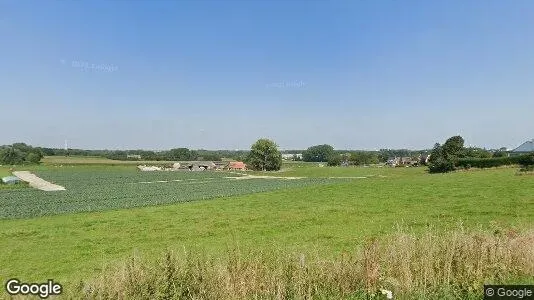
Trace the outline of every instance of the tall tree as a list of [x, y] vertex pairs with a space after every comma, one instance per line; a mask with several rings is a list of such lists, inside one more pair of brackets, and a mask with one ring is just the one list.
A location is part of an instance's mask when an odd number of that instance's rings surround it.
[[168, 155], [168, 159], [171, 160], [188, 160], [192, 159], [192, 155], [190, 150], [187, 148], [177, 148], [169, 150]]
[[269, 171], [273, 171], [280, 170], [282, 163], [282, 157], [277, 145], [274, 141], [267, 139], [263, 138], [258, 140], [251, 146], [251, 150], [248, 156], [247, 161], [251, 169], [256, 170]]
[[12, 165], [16, 165], [24, 163], [25, 155], [22, 151], [11, 146], [7, 147], [2, 149], [0, 149], [0, 164]]
[[442, 173], [449, 172], [455, 170], [455, 166], [457, 161], [459, 157], [465, 156], [466, 150], [464, 147], [464, 139], [460, 136], [454, 136], [450, 138], [441, 146], [437, 143], [431, 153], [429, 161], [429, 171], [432, 173]]
[[322, 145], [318, 145], [310, 147], [303, 153], [303, 160], [309, 162], [327, 162], [329, 159], [334, 153], [334, 148], [330, 145], [324, 144]]

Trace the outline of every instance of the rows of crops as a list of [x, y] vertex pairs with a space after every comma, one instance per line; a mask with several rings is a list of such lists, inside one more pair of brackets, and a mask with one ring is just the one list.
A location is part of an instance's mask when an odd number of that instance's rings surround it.
[[69, 213], [96, 211], [182, 202], [268, 191], [278, 189], [328, 183], [339, 181], [331, 179], [302, 179], [294, 180], [272, 179], [257, 179], [237, 180], [226, 177], [239, 175], [221, 172], [138, 172], [130, 170], [113, 171], [74, 168], [58, 170], [45, 170], [36, 172], [37, 175], [49, 181], [65, 186], [67, 190], [58, 192], [45, 192], [33, 189], [24, 189], [5, 191], [0, 191], [0, 219], [23, 218]]

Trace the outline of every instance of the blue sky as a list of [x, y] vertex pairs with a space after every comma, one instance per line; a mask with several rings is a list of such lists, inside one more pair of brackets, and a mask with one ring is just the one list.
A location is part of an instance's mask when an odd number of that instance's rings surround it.
[[165, 149], [176, 147], [215, 149], [247, 149], [259, 137], [273, 138], [282, 149], [299, 149], [318, 144], [328, 143], [339, 149], [428, 148], [452, 135], [461, 134], [468, 144], [484, 147], [515, 147], [534, 135], [534, 1], [476, 1], [375, 1], [255, 0], [249, 1], [209, 0], [22, 1], [0, 0], [0, 129], [0, 145], [20, 141], [40, 146], [62, 147], [66, 138], [72, 148], [101, 149]]

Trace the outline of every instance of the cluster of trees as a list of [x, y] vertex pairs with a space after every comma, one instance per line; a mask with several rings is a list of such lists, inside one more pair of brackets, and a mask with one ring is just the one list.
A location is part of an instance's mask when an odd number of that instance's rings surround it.
[[336, 150], [330, 145], [325, 144], [323, 145], [318, 145], [310, 147], [303, 152], [303, 160], [309, 162], [328, 162], [328, 165], [337, 166], [343, 163], [347, 165], [366, 165], [387, 162], [388, 159], [392, 157], [412, 157], [427, 152], [426, 150], [417, 151], [402, 149], [398, 150], [386, 149], [382, 149], [378, 151], [358, 151]]
[[331, 145], [324, 144], [322, 145], [318, 145], [309, 147], [309, 148], [302, 153], [303, 161], [310, 162], [326, 162], [335, 154], [334, 149]]
[[16, 165], [31, 164], [35, 164], [39, 163], [43, 156], [43, 151], [39, 148], [35, 148], [25, 144], [26, 143], [15, 143], [11, 145], [0, 146], [0, 164], [7, 165]]
[[378, 153], [369, 151], [354, 151], [356, 152], [335, 153], [329, 158], [328, 163], [329, 166], [338, 166], [342, 164], [347, 165], [357, 165], [355, 166], [365, 165], [376, 164], [380, 162]]
[[268, 139], [263, 138], [258, 140], [251, 146], [251, 150], [247, 156], [245, 160], [247, 164], [248, 168], [255, 170], [262, 171], [276, 171], [281, 169], [282, 163], [282, 156], [277, 144], [273, 141]]
[[534, 154], [509, 157], [507, 153], [502, 149], [493, 153], [484, 149], [471, 147], [468, 148], [464, 147], [464, 139], [460, 136], [454, 136], [446, 140], [444, 145], [436, 144], [431, 153], [429, 164], [429, 173], [443, 173], [452, 171], [461, 168], [469, 168], [473, 167], [480, 168], [486, 168], [510, 165], [521, 165], [523, 169], [527, 169], [534, 164]]
[[[133, 155], [140, 155], [142, 160], [168, 160], [172, 161], [195, 160], [207, 160], [216, 161], [226, 158], [245, 161], [252, 170], [275, 171], [280, 169], [282, 164], [282, 156], [277, 144], [271, 140], [263, 138], [256, 141], [251, 147], [251, 151], [239, 150], [191, 150], [187, 148], [177, 148], [159, 152], [143, 150], [94, 150], [64, 149], [32, 147], [23, 143], [17, 143], [0, 147], [0, 164], [13, 165], [39, 163], [43, 156], [67, 155], [88, 156], [99, 156], [117, 160], [137, 160]], [[434, 173], [450, 172], [458, 168], [478, 167], [483, 168], [519, 164], [525, 169], [532, 169], [534, 164], [534, 155], [528, 155], [509, 157], [505, 149], [493, 152], [484, 149], [472, 147], [464, 147], [464, 139], [460, 136], [452, 136], [442, 145], [436, 144], [432, 150], [429, 162], [429, 172]], [[384, 149], [377, 151], [356, 151], [336, 150], [330, 145], [325, 144], [312, 146], [302, 152], [302, 160], [309, 162], [327, 162], [330, 166], [349, 165], [367, 165], [385, 162], [391, 157], [414, 157], [427, 151], [414, 151], [403, 149], [398, 150]], [[287, 150], [286, 153], [299, 153], [301, 150]]]
[[458, 161], [463, 155], [465, 153], [464, 144], [464, 139], [460, 136], [455, 136], [450, 138], [442, 145], [436, 143], [430, 155], [429, 164], [429, 173], [443, 173], [453, 171]]

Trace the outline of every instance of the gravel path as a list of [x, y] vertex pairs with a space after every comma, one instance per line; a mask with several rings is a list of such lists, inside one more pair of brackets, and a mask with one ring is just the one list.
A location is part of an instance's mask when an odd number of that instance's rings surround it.
[[12, 173], [14, 174], [13, 175], [19, 178], [23, 181], [27, 182], [33, 187], [40, 190], [47, 191], [58, 191], [65, 190], [65, 188], [61, 186], [51, 183], [40, 178], [28, 171], [16, 171]]

